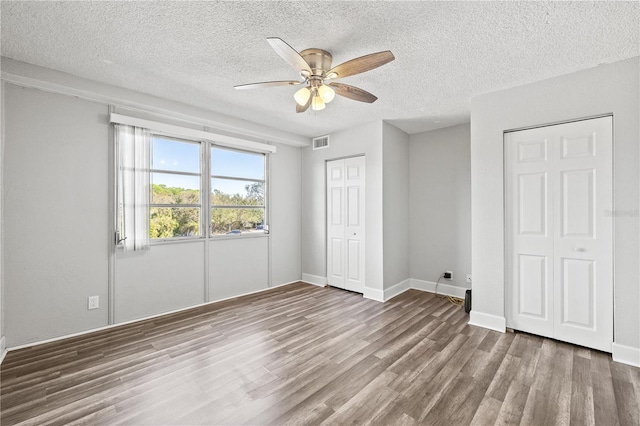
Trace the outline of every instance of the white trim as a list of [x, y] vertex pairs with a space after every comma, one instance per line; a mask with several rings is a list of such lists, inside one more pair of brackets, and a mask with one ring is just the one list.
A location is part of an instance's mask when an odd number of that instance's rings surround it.
[[169, 135], [189, 139], [206, 140], [226, 146], [245, 149], [262, 152], [275, 153], [277, 148], [272, 145], [256, 142], [225, 135], [177, 126], [115, 113], [110, 113], [110, 123], [115, 123], [122, 124], [149, 129], [149, 130], [168, 134]]
[[640, 367], [640, 348], [637, 348], [619, 344], [613, 342], [612, 347], [612, 357], [613, 361], [637, 367]]
[[6, 356], [6, 355], [8, 351], [6, 348], [5, 344], [6, 342], [5, 336], [2, 336], [0, 339], [0, 365], [1, 365]]
[[472, 309], [470, 313], [470, 319], [468, 323], [470, 325], [481, 327], [504, 333], [506, 330], [506, 321], [505, 317], [498, 316], [490, 314], [479, 312]]
[[[274, 285], [268, 288], [271, 289], [284, 286], [293, 284], [301, 282], [304, 282], [300, 280], [295, 280], [293, 281], [292, 281], [275, 285]], [[305, 283], [305, 284], [309, 284], [307, 283]]]
[[325, 277], [313, 275], [312, 274], [302, 273], [302, 276], [301, 281], [305, 283], [314, 285], [324, 287], [327, 285], [327, 278]]
[[301, 281], [294, 281], [292, 282], [278, 285], [250, 292], [198, 304], [186, 307], [147, 316], [114, 324], [96, 328], [56, 337], [7, 348], [4, 352], [17, 350], [49, 343], [70, 338], [110, 329], [151, 319], [185, 311], [192, 309], [246, 296], [270, 290], [299, 282]]
[[363, 297], [369, 299], [381, 302], [384, 302], [384, 291], [382, 290], [370, 288], [365, 286], [364, 288]]
[[[440, 282], [437, 285], [437, 294], [446, 295], [450, 296], [464, 299], [467, 288], [460, 287]], [[411, 288], [414, 289], [435, 293], [436, 291], [436, 282], [427, 281], [416, 279], [411, 278]]]
[[6, 57], [1, 57], [2, 67], [1, 79], [12, 84], [80, 98], [94, 102], [149, 113], [161, 117], [174, 119], [223, 131], [259, 139], [300, 147], [306, 147], [311, 145], [311, 138], [306, 137], [220, 113], [215, 112], [180, 102], [170, 100], [83, 78], [59, 71], [22, 62]]
[[411, 288], [411, 279], [407, 279], [400, 282], [384, 290], [384, 301], [387, 301], [394, 297], [398, 296]]

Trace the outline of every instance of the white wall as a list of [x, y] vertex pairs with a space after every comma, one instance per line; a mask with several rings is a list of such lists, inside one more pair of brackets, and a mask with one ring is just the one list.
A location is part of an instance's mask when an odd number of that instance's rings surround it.
[[409, 136], [401, 130], [386, 122], [383, 125], [383, 228], [384, 290], [410, 279], [409, 254], [409, 234], [414, 231], [410, 228], [409, 211]]
[[640, 349], [640, 255], [639, 244], [640, 230], [638, 214], [640, 189], [639, 160], [640, 131], [639, 126], [639, 80], [640, 58], [636, 58], [605, 65], [523, 86], [475, 97], [471, 101], [472, 257], [474, 302], [471, 321], [504, 323], [505, 310], [503, 180], [503, 134], [505, 130], [609, 113], [614, 113], [614, 204], [616, 211], [623, 213], [615, 218], [614, 266], [615, 284], [615, 343]]
[[[5, 88], [5, 150], [3, 159], [4, 205], [4, 222], [5, 314], [7, 347], [99, 327], [107, 323], [108, 241], [108, 130], [106, 106], [73, 98], [7, 84]], [[87, 310], [87, 296], [100, 295], [102, 309]]]
[[306, 274], [326, 280], [326, 214], [325, 161], [344, 157], [364, 154], [366, 171], [365, 208], [365, 236], [366, 240], [365, 287], [382, 292], [383, 286], [383, 219], [382, 214], [383, 208], [382, 189], [383, 183], [382, 160], [382, 122], [377, 121], [371, 123], [330, 134], [330, 146], [324, 149], [316, 150], [304, 147], [302, 157], [303, 182], [302, 191], [302, 265], [303, 279]]
[[209, 274], [210, 300], [219, 300], [264, 289], [269, 288], [268, 237], [254, 237], [256, 238], [229, 239], [210, 242], [210, 270]]
[[116, 258], [114, 288], [114, 303], [115, 323], [123, 322], [165, 312], [200, 304], [205, 302], [205, 241], [200, 240], [195, 242], [152, 245], [149, 250], [137, 252], [118, 252]]
[[420, 280], [434, 282], [447, 270], [453, 271], [453, 280], [441, 280], [441, 283], [466, 288], [471, 288], [466, 282], [466, 274], [471, 272], [471, 192], [470, 169], [470, 124], [463, 124], [455, 126], [417, 134], [410, 135], [410, 215], [409, 221], [410, 235], [410, 261], [411, 277]]
[[270, 172], [270, 203], [269, 207], [270, 219], [271, 263], [271, 285], [273, 286], [300, 280], [301, 276], [301, 228], [302, 224], [301, 211], [302, 171], [301, 165], [302, 157], [302, 150], [295, 147], [277, 144], [277, 154], [271, 155]]
[[[4, 104], [5, 154], [2, 158], [2, 172], [4, 219], [2, 231], [5, 242], [3, 250], [5, 303], [5, 325], [8, 348], [108, 325], [109, 266], [108, 261], [112, 233], [110, 219], [110, 158], [111, 148], [108, 119], [108, 105], [58, 93], [23, 87], [7, 83]], [[117, 253], [114, 271], [113, 306], [116, 323], [267, 288], [300, 279], [301, 183], [301, 148], [276, 143], [277, 152], [271, 156], [270, 213], [271, 235], [252, 238], [210, 241], [208, 253], [204, 241], [156, 245], [144, 253]], [[100, 295], [100, 309], [88, 311], [87, 296]], [[174, 107], [178, 118], [183, 106], [162, 99], [163, 108]], [[83, 95], [92, 96], [87, 90], [96, 87], [83, 80]], [[131, 94], [138, 101], [147, 97]], [[127, 93], [123, 88], [118, 93], [122, 97]], [[67, 75], [65, 82], [72, 83], [73, 79]]]

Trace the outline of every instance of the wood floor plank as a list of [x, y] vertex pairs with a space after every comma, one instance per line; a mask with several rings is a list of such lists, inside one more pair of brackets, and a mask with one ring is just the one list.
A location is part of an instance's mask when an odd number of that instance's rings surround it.
[[442, 297], [412, 289], [383, 304], [349, 292], [297, 283], [263, 292], [80, 336], [9, 352], [0, 368], [0, 421], [1, 425], [260, 424], [295, 425], [344, 424], [401, 425], [515, 424], [640, 425], [640, 369], [613, 362], [608, 354], [522, 333], [500, 333], [468, 325], [468, 314]]
[[586, 358], [582, 351], [574, 351], [572, 379], [571, 404], [571, 412], [570, 419], [572, 425], [595, 425], [594, 408], [593, 391], [590, 356]]

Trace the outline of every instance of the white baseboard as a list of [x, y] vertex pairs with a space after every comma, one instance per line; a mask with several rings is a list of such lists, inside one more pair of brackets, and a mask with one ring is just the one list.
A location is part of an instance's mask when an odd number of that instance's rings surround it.
[[[455, 286], [441, 282], [437, 284], [437, 293], [442, 295], [446, 295], [450, 296], [464, 299], [465, 297], [466, 288]], [[436, 292], [436, 282], [427, 281], [416, 279], [411, 278], [410, 281], [411, 283], [410, 288], [434, 293]]]
[[498, 316], [490, 314], [479, 312], [472, 309], [470, 313], [470, 319], [468, 324], [485, 328], [497, 331], [504, 333], [506, 330], [506, 321], [505, 317]]
[[618, 344], [614, 342], [612, 346], [612, 359], [617, 362], [626, 364], [637, 367], [640, 367], [640, 348], [637, 348]]
[[324, 287], [327, 285], [327, 279], [326, 277], [318, 276], [310, 274], [302, 273], [302, 277], [301, 281], [306, 283]]
[[6, 344], [6, 340], [4, 336], [3, 335], [0, 339], [0, 365], [1, 365], [7, 353]]
[[366, 287], [364, 288], [363, 297], [366, 298], [371, 299], [376, 301], [383, 302], [385, 301], [384, 296], [384, 291], [382, 290]]
[[[22, 349], [53, 342], [96, 332], [110, 329], [147, 320], [188, 310], [224, 301], [263, 292], [299, 282], [300, 281], [293, 281], [293, 282], [275, 285], [270, 287], [241, 294], [185, 307], [169, 311], [134, 319], [87, 330], [47, 339], [15, 346], [6, 349], [4, 352]], [[0, 341], [4, 348], [4, 335]]]
[[390, 299], [399, 295], [411, 288], [411, 279], [407, 279], [403, 281], [396, 284], [389, 288], [384, 290], [384, 296], [383, 294], [384, 301], [390, 300]]

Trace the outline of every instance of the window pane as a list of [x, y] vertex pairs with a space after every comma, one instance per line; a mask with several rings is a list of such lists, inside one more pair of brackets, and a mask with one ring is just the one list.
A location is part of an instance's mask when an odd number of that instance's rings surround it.
[[212, 189], [211, 204], [221, 206], [264, 206], [264, 182], [259, 182], [241, 181], [229, 179], [213, 178], [211, 187]]
[[211, 148], [211, 171], [212, 175], [246, 178], [251, 179], [264, 180], [265, 175], [264, 168], [264, 155], [237, 151], [215, 147]]
[[152, 207], [150, 210], [150, 238], [156, 238], [191, 237], [200, 235], [200, 228], [199, 224], [200, 216], [200, 208], [186, 207], [178, 207], [164, 208]]
[[263, 228], [264, 220], [264, 208], [241, 208], [237, 209], [221, 208], [213, 208], [211, 218], [211, 235], [238, 234], [242, 234], [256, 232], [264, 232]]
[[200, 147], [198, 143], [191, 143], [157, 137], [152, 138], [152, 159], [151, 168], [154, 169], [195, 173], [200, 173]]
[[151, 204], [200, 204], [200, 178], [196, 176], [180, 175], [161, 173], [151, 173]]

